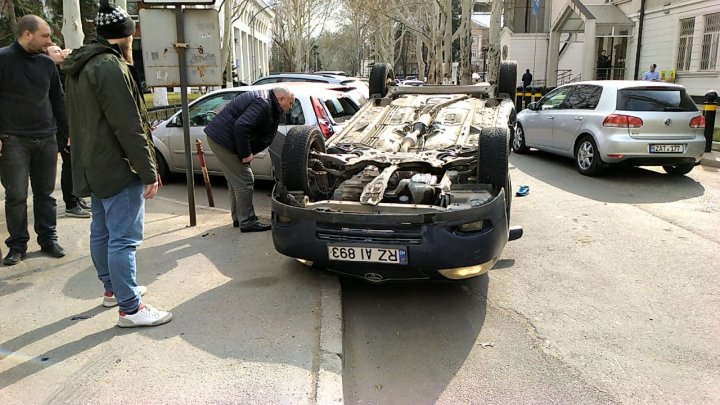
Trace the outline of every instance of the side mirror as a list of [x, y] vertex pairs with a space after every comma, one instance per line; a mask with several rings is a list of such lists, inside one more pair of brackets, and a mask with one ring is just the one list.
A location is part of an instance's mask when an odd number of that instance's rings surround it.
[[538, 108], [538, 103], [536, 102], [532, 102], [528, 104], [527, 107], [529, 110], [536, 111]]
[[176, 116], [171, 118], [167, 125], [167, 126], [172, 127], [182, 127], [182, 115], [178, 115]]

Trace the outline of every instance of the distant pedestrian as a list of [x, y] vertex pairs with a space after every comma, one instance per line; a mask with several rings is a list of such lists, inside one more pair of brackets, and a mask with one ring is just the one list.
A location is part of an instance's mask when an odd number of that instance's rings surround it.
[[270, 146], [278, 128], [281, 114], [289, 112], [296, 97], [285, 87], [277, 87], [272, 90], [263, 90], [244, 93], [234, 98], [205, 128], [209, 144], [219, 161], [229, 185], [231, 212], [234, 227], [240, 227], [241, 232], [255, 232], [271, 230], [271, 225], [260, 223], [254, 211], [253, 200], [254, 177], [250, 164], [256, 154]]
[[653, 63], [649, 66], [649, 70], [644, 73], [643, 76], [642, 80], [648, 81], [652, 81], [656, 82], [660, 81], [660, 77], [659, 72], [656, 71], [657, 65]]
[[529, 69], [526, 69], [526, 71], [523, 75], [522, 77], [523, 89], [530, 87], [531, 83], [532, 83], [533, 77]]
[[170, 322], [172, 313], [156, 309], [140, 301], [147, 288], [136, 285], [136, 251], [143, 239], [145, 200], [156, 196], [158, 189], [158, 177], [150, 128], [146, 120], [146, 112], [136, 69], [132, 64], [132, 44], [136, 25], [124, 9], [101, 0], [96, 20], [97, 38], [89, 44], [74, 51], [63, 64], [66, 80], [68, 115], [72, 137], [71, 147], [74, 194], [81, 197], [92, 197], [92, 217], [90, 233], [90, 253], [99, 278], [104, 286], [103, 306], [110, 307], [119, 305], [118, 327], [155, 326]]
[[2, 154], [0, 161], [2, 183], [5, 189], [5, 201], [6, 219], [9, 236], [5, 241], [10, 250], [2, 263], [7, 266], [15, 265], [25, 258], [29, 240], [27, 206], [28, 182], [32, 188], [33, 200], [34, 228], [41, 251], [52, 257], [59, 258], [65, 256], [65, 251], [58, 243], [56, 228], [56, 202], [52, 195], [55, 187], [58, 148], [56, 140], [56, 132], [61, 131], [60, 137], [68, 135], [64, 104], [64, 96], [57, 70], [51, 59], [45, 54], [45, 50], [51, 43], [51, 31], [47, 22], [35, 15], [25, 15], [17, 22], [18, 36], [16, 42], [0, 50], [0, 139], [2, 143]]
[[[69, 144], [70, 138], [58, 131], [57, 141], [58, 143], [58, 149], [62, 158], [61, 177], [61, 186], [63, 197], [65, 204], [65, 215], [69, 217], [86, 218], [91, 218], [89, 207], [84, 200], [72, 194], [72, 180], [71, 163], [70, 148]], [[47, 48], [47, 53], [56, 65], [61, 81], [64, 87], [64, 74], [61, 68], [61, 65], [71, 50], [61, 48], [54, 43]]]
[[606, 50], [602, 50], [600, 55], [598, 56], [597, 65], [597, 69], [596, 74], [597, 80], [605, 80], [610, 79], [611, 75], [610, 74], [610, 70], [612, 65], [610, 60], [607, 54]]

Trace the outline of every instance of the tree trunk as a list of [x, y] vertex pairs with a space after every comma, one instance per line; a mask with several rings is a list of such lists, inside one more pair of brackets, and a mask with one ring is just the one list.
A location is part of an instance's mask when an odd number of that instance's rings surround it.
[[11, 35], [15, 35], [17, 38], [17, 20], [15, 12], [14, 0], [5, 0], [5, 9], [3, 14], [7, 16], [8, 20], [9, 27], [11, 32]]
[[425, 62], [423, 56], [423, 43], [422, 39], [418, 36], [416, 36], [415, 49], [416, 60], [418, 68], [418, 80], [425, 81]]
[[153, 90], [153, 106], [165, 106], [169, 105], [169, 102], [167, 92], [167, 87], [154, 87]]
[[488, 81], [492, 84], [497, 84], [500, 65], [500, 43], [501, 25], [502, 1], [494, 1], [492, 5], [489, 32], [489, 48], [487, 54], [487, 69]]
[[446, 0], [444, 6], [445, 10], [443, 11], [444, 19], [443, 54], [443, 84], [444, 84], [451, 80], [452, 70], [452, 0]]
[[224, 19], [221, 58], [225, 63], [224, 78], [227, 87], [232, 87], [233, 80], [232, 77], [232, 55], [233, 53], [231, 48], [234, 42], [232, 40], [233, 35], [232, 18], [234, 2], [233, 0], [227, 0], [223, 7], [223, 13]]
[[472, 83], [471, 77], [472, 73], [471, 60], [471, 45], [472, 41], [471, 36], [471, 28], [472, 0], [463, 0], [462, 3], [461, 24], [459, 28], [460, 53], [459, 70], [460, 79], [459, 82], [462, 85], [467, 85]]

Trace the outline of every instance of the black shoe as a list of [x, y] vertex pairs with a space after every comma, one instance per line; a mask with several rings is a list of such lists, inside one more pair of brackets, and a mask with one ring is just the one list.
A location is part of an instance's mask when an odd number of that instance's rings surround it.
[[85, 210], [91, 211], [91, 208], [84, 199], [80, 198], [79, 200], [78, 198], [78, 206], [79, 206]]
[[241, 232], [245, 233], [246, 232], [258, 232], [267, 231], [271, 229], [271, 225], [269, 224], [265, 224], [258, 222], [257, 222], [252, 225], [244, 228], [241, 228]]
[[51, 244], [53, 245], [49, 245], [41, 247], [41, 251], [47, 254], [52, 257], [56, 258], [60, 258], [65, 256], [66, 254], [64, 250], [59, 244], [55, 243]]
[[236, 228], [240, 227], [239, 220], [234, 220], [233, 223], [233, 227]]
[[16, 265], [18, 263], [26, 257], [26, 253], [18, 249], [14, 248], [10, 248], [8, 253], [3, 260], [3, 265], [8, 266]]

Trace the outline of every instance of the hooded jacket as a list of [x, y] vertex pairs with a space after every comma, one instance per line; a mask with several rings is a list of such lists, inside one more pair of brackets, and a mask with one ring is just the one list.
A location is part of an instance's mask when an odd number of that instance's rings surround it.
[[119, 49], [100, 37], [95, 41], [74, 51], [62, 64], [66, 77], [66, 104], [71, 136], [71, 143], [73, 182], [73, 193], [79, 197], [86, 197], [92, 193], [101, 198], [114, 196], [138, 178], [146, 185], [157, 181], [156, 164], [151, 131], [146, 119], [146, 109], [133, 66], [126, 64]]

